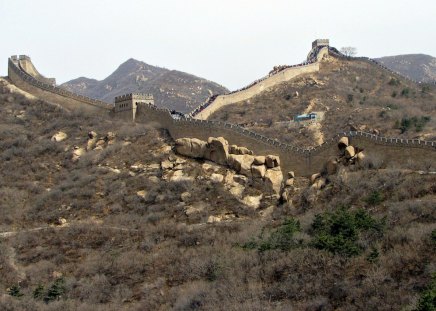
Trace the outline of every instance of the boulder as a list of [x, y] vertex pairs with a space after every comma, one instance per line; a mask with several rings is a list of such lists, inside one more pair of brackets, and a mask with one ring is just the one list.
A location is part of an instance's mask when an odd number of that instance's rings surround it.
[[179, 154], [195, 158], [202, 158], [205, 156], [206, 146], [206, 142], [195, 138], [181, 138], [176, 140], [176, 150]]
[[224, 176], [222, 174], [218, 174], [214, 173], [215, 174], [212, 174], [210, 178], [213, 183], [222, 183], [224, 179]]
[[61, 131], [58, 132], [51, 137], [51, 141], [58, 142], [64, 141], [68, 136], [67, 135], [67, 134]]
[[75, 146], [73, 151], [72, 158], [73, 162], [74, 162], [78, 161], [80, 157], [84, 154], [85, 154], [85, 149], [81, 148], [77, 146]]
[[295, 174], [294, 171], [289, 171], [288, 174], [288, 178], [291, 179], [291, 178], [295, 178]]
[[228, 157], [228, 165], [232, 168], [237, 172], [246, 176], [251, 176], [251, 166], [254, 160], [254, 156], [250, 155], [238, 155], [230, 154]]
[[95, 131], [92, 131], [88, 132], [88, 138], [91, 139], [96, 139], [97, 137], [97, 133]]
[[355, 150], [353, 146], [349, 146], [345, 148], [345, 156], [348, 160], [349, 159], [355, 156]]
[[265, 156], [255, 156], [253, 163], [255, 165], [264, 165], [266, 160]]
[[365, 156], [363, 152], [359, 152], [358, 154], [357, 152], [356, 159], [359, 164], [362, 164], [365, 158]]
[[285, 185], [287, 187], [293, 186], [294, 182], [294, 179], [292, 178], [290, 178], [286, 180]]
[[268, 169], [265, 174], [264, 179], [264, 183], [266, 191], [272, 193], [276, 194], [280, 194], [283, 178], [283, 177], [282, 173], [280, 169]]
[[89, 151], [95, 148], [96, 144], [96, 140], [97, 142], [96, 138], [91, 138], [93, 139], [88, 139], [87, 143], [86, 150]]
[[222, 221], [222, 217], [218, 216], [209, 216], [207, 220], [207, 222], [208, 224], [217, 223]]
[[221, 165], [225, 165], [227, 164], [227, 160], [229, 153], [229, 146], [227, 140], [226, 140], [222, 137], [215, 138], [213, 137], [209, 137], [207, 146], [206, 151], [204, 155], [205, 158]]
[[256, 209], [258, 209], [260, 205], [263, 196], [262, 194], [258, 196], [245, 196], [242, 201], [243, 203], [244, 204], [251, 208]]
[[266, 169], [265, 165], [253, 165], [252, 164], [251, 171], [253, 178], [263, 178], [265, 174], [266, 170]]
[[112, 141], [114, 140], [116, 136], [114, 132], [108, 132], [105, 137], [105, 141]]
[[336, 173], [338, 169], [338, 162], [336, 160], [332, 159], [326, 163], [326, 170], [328, 174], [328, 175], [332, 175], [336, 174]]
[[338, 147], [340, 150], [344, 150], [345, 148], [349, 146], [349, 141], [348, 137], [341, 137], [339, 141], [338, 142]]
[[165, 160], [161, 162], [161, 166], [162, 170], [167, 170], [172, 169], [174, 165], [171, 161], [167, 160]]
[[137, 191], [136, 194], [138, 196], [144, 199], [145, 199], [148, 193], [146, 190], [139, 190], [141, 191]]
[[242, 155], [246, 154], [251, 155], [253, 155], [253, 152], [247, 148], [245, 147], [239, 147], [236, 145], [231, 145], [229, 148], [229, 153], [231, 154]]
[[321, 189], [325, 186], [327, 182], [325, 178], [319, 177], [321, 178], [319, 178], [315, 181], [311, 187], [314, 189], [318, 189], [317, 190]]
[[320, 173], [316, 173], [312, 175], [311, 174], [310, 181], [311, 185], [315, 183], [315, 181], [321, 177], [321, 174]]
[[280, 160], [278, 156], [271, 155], [267, 155], [265, 159], [265, 161], [267, 168], [272, 168], [279, 167], [280, 165]]
[[183, 192], [180, 196], [180, 200], [183, 202], [185, 202], [189, 201], [192, 196], [190, 192]]

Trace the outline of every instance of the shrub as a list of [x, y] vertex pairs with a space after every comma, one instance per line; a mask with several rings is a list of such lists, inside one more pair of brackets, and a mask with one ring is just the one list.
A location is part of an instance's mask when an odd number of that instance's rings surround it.
[[401, 92], [401, 96], [408, 97], [410, 92], [409, 88], [404, 88]]
[[40, 285], [37, 286], [33, 292], [33, 298], [38, 300], [42, 300], [44, 296], [44, 286], [40, 284]]
[[391, 78], [389, 82], [387, 83], [391, 86], [398, 86], [400, 85], [400, 81], [399, 80], [395, 78]]
[[401, 133], [403, 133], [407, 131], [413, 127], [415, 127], [415, 131], [418, 132], [422, 131], [425, 125], [430, 121], [431, 117], [429, 116], [423, 116], [419, 117], [413, 116], [415, 117], [406, 117], [401, 120], [401, 122], [397, 122], [396, 125], [401, 131]]
[[347, 97], [347, 102], [350, 103], [353, 101], [354, 97], [354, 95], [352, 94], [348, 94]]
[[300, 222], [292, 218], [288, 218], [277, 228], [267, 237], [263, 237], [263, 231], [258, 242], [253, 240], [246, 243], [241, 247], [248, 249], [256, 249], [261, 252], [278, 249], [283, 251], [287, 251], [301, 244], [294, 239], [294, 234], [301, 231]]
[[62, 278], [58, 278], [47, 291], [44, 297], [44, 302], [48, 303], [52, 301], [59, 300], [63, 294], [64, 294], [66, 289], [65, 286], [65, 280]]
[[375, 206], [381, 203], [384, 199], [384, 198], [381, 192], [376, 190], [377, 191], [373, 191], [370, 195], [365, 198], [365, 202], [370, 205], [373, 206]]
[[13, 297], [20, 297], [24, 295], [21, 292], [21, 287], [18, 285], [15, 285], [11, 286], [11, 287], [7, 289], [8, 294]]
[[391, 95], [394, 99], [397, 95], [397, 92], [395, 91], [393, 91]]
[[355, 256], [361, 253], [362, 249], [358, 242], [361, 233], [368, 231], [372, 231], [378, 233], [382, 233], [384, 225], [384, 221], [379, 221], [370, 216], [365, 210], [361, 209], [354, 211], [350, 211], [345, 208], [341, 208], [333, 212], [327, 212], [316, 215], [312, 226], [312, 230], [314, 237], [311, 244], [316, 248], [326, 250], [335, 254], [339, 254], [348, 257]]
[[417, 307], [414, 311], [432, 311], [436, 310], [436, 274], [434, 274], [431, 282], [427, 289], [421, 293], [418, 303]]

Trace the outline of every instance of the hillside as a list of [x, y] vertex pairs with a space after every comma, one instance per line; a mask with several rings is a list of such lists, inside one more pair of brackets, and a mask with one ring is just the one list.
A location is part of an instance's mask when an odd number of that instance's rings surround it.
[[[346, 61], [330, 57], [321, 63], [320, 72], [313, 74], [308, 74], [278, 85], [259, 94], [249, 100], [227, 106], [213, 114], [210, 119], [239, 124], [254, 131], [297, 146], [315, 146], [321, 144], [339, 131], [359, 130], [389, 137], [410, 138], [418, 138], [426, 140], [436, 140], [436, 130], [435, 89], [416, 85], [404, 79], [399, 79], [376, 66], [363, 61]], [[290, 122], [298, 115], [315, 111], [320, 113], [321, 121], [314, 124]]]
[[[268, 310], [413, 310], [431, 282], [436, 252], [436, 177], [434, 164], [411, 163], [409, 169], [379, 169], [375, 166], [343, 167], [322, 187], [312, 187], [307, 179], [297, 176], [290, 201], [254, 208], [236, 199], [235, 192], [227, 187], [228, 177], [234, 173], [228, 168], [203, 160], [193, 160], [173, 153], [174, 142], [164, 132], [142, 125], [65, 111], [19, 91], [1, 78], [0, 90], [0, 310], [13, 310]], [[241, 191], [252, 192], [252, 186], [239, 174], [232, 178]], [[302, 95], [312, 87], [303, 80]]]
[[113, 73], [106, 78], [100, 81], [82, 77], [66, 82], [60, 86], [66, 89], [82, 95], [112, 103], [115, 96], [133, 92], [151, 93], [154, 95], [156, 105], [183, 112], [189, 112], [195, 107], [202, 103], [211, 95], [217, 93], [224, 93], [229, 90], [215, 83], [183, 72], [152, 66], [140, 61], [133, 59], [129, 59], [118, 67]]
[[383, 57], [375, 59], [380, 62], [389, 68], [406, 76], [416, 81], [427, 82], [432, 82], [436, 81], [436, 58], [429, 55], [421, 54], [410, 54], [406, 55], [402, 55]]

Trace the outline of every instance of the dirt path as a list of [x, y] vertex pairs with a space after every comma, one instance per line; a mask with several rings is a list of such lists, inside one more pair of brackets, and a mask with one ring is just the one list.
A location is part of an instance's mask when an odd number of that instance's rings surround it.
[[83, 225], [85, 224], [90, 226], [90, 228], [94, 228], [114, 230], [130, 232], [136, 232], [139, 230], [129, 228], [113, 226], [106, 226], [100, 225], [94, 222], [90, 223], [89, 221], [77, 221], [79, 222], [68, 223], [64, 225], [54, 226], [56, 225], [50, 225], [27, 229], [12, 231], [4, 232], [0, 232], [0, 238], [6, 238], [14, 236], [21, 233], [28, 233], [46, 230], [49, 229], [54, 229], [59, 230], [71, 227], [75, 225]]

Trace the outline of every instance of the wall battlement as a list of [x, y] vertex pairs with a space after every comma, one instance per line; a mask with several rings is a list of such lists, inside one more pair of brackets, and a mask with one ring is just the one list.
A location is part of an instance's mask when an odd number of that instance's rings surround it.
[[115, 103], [128, 100], [154, 100], [153, 94], [137, 93], [131, 93], [129, 94], [125, 94], [120, 96], [116, 96], [114, 100], [115, 102]]

